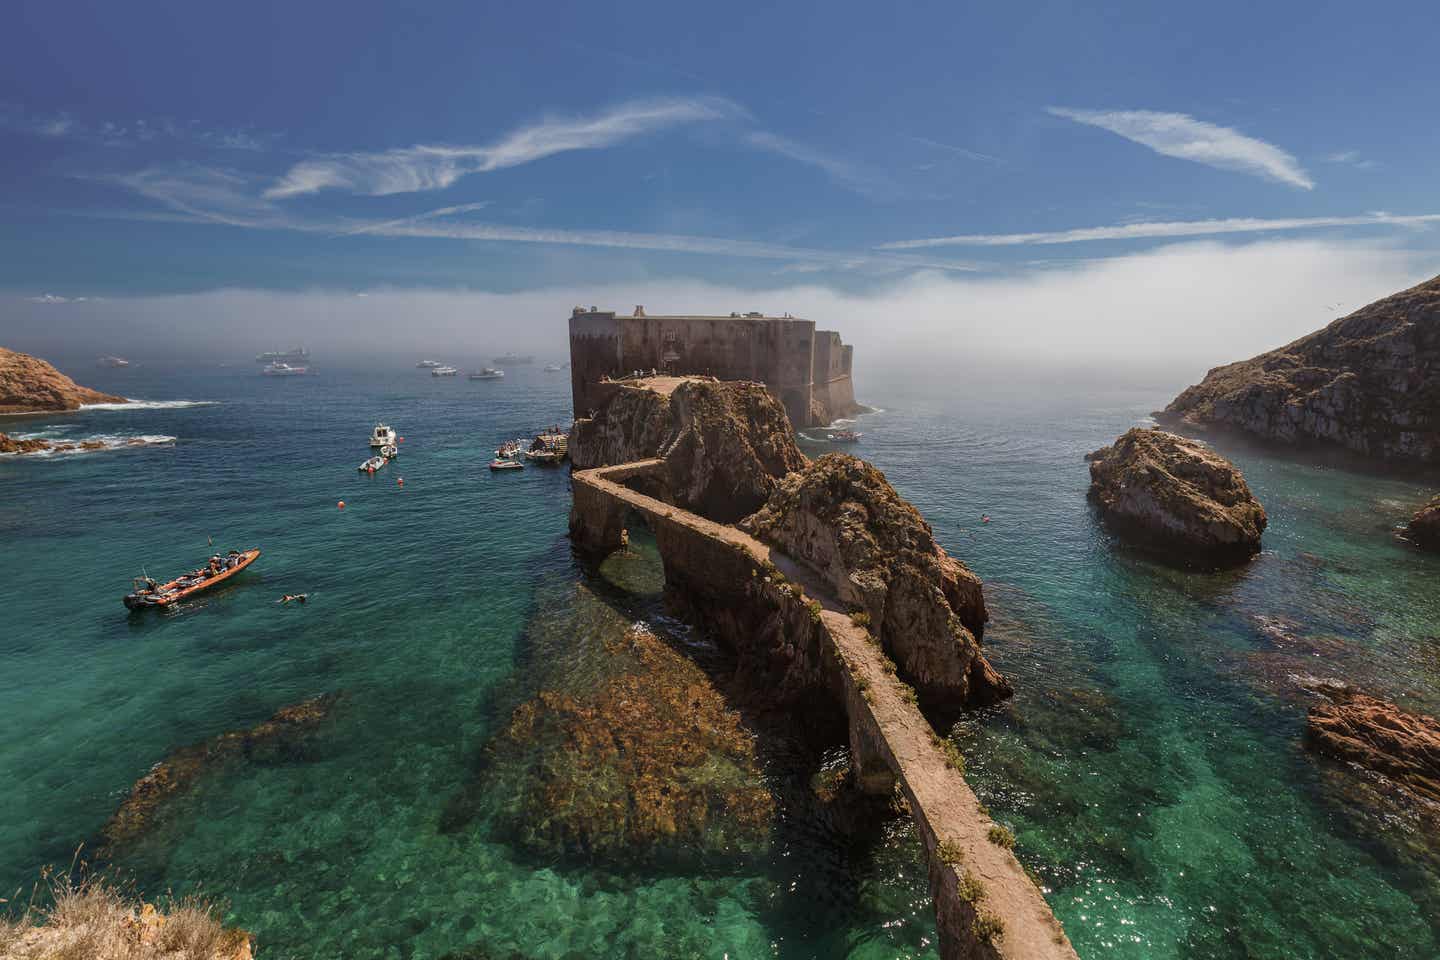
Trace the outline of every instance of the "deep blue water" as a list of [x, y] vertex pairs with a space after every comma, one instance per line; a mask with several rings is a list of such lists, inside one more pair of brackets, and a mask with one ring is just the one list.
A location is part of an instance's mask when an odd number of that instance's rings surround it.
[[[8, 432], [59, 436], [174, 435], [174, 445], [36, 460], [0, 459], [0, 590], [7, 616], [0, 638], [0, 890], [28, 889], [44, 864], [69, 862], [78, 844], [92, 840], [132, 783], [172, 748], [261, 722], [279, 707], [322, 692], [343, 694], [333, 720], [303, 758], [219, 768], [121, 866], [149, 893], [203, 891], [228, 901], [228, 919], [257, 933], [262, 957], [438, 957], [473, 943], [526, 956], [928, 957], [933, 929], [917, 847], [902, 822], [857, 850], [800, 823], [789, 826], [767, 862], [726, 869], [610, 871], [524, 857], [480, 817], [457, 830], [440, 827], [505, 705], [524, 693], [569, 636], [623, 628], [627, 616], [665, 624], [654, 592], [656, 560], [644, 543], [625, 569], [585, 572], [563, 539], [569, 494], [564, 470], [493, 476], [485, 467], [496, 441], [566, 417], [568, 377], [520, 367], [499, 384], [432, 378], [417, 370], [337, 372], [276, 382], [244, 369], [203, 372], [77, 371], [88, 385], [150, 400], [212, 401], [206, 405], [76, 413], [0, 424]], [[1395, 543], [1391, 531], [1430, 490], [1419, 480], [1384, 479], [1217, 444], [1240, 465], [1271, 516], [1264, 554], [1238, 573], [1182, 575], [1112, 545], [1086, 509], [1084, 453], [1108, 442], [1182, 388], [957, 382], [924, 392], [901, 378], [864, 380], [859, 394], [883, 411], [861, 419], [859, 447], [932, 522], [939, 540], [987, 580], [995, 619], [986, 642], [1019, 691], [1013, 705], [960, 724], [974, 785], [1017, 838], [1083, 957], [1423, 957], [1440, 955], [1438, 858], [1409, 820], [1357, 816], [1338, 777], [1299, 748], [1305, 704], [1290, 675], [1340, 676], [1416, 709], [1440, 710], [1440, 563]], [[174, 613], [129, 616], [119, 602], [133, 575], [178, 573], [206, 556], [215, 547], [260, 546], [264, 557], [232, 583]], [[377, 417], [406, 436], [400, 459], [372, 478], [355, 471]], [[606, 577], [629, 584], [635, 603], [620, 615], [587, 599]], [[273, 603], [296, 590], [312, 594], [304, 608]]]

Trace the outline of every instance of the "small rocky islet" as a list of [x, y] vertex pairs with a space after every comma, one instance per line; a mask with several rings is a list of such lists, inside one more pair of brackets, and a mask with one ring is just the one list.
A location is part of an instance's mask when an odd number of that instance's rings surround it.
[[127, 403], [127, 398], [108, 394], [81, 386], [47, 362], [37, 357], [0, 347], [0, 414], [50, 413], [78, 410], [82, 405], [105, 403]]

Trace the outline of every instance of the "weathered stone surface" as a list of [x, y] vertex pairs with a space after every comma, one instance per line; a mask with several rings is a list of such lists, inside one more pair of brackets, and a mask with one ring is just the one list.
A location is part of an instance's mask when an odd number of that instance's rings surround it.
[[0, 413], [48, 412], [74, 410], [83, 404], [104, 403], [125, 403], [126, 398], [106, 394], [80, 386], [44, 360], [0, 347]]
[[1386, 777], [1415, 796], [1434, 803], [1440, 803], [1440, 722], [1433, 717], [1405, 712], [1394, 704], [1361, 693], [1348, 685], [1332, 681], [1321, 681], [1305, 685], [1327, 701], [1311, 707], [1308, 714], [1307, 745], [1319, 754], [1353, 763]]
[[1416, 513], [1406, 528], [1405, 537], [1413, 543], [1428, 550], [1440, 550], [1440, 495], [1436, 495]]
[[785, 478], [764, 507], [741, 523], [742, 529], [817, 572], [835, 597], [867, 616], [872, 631], [929, 704], [956, 707], [983, 705], [1011, 695], [1009, 684], [987, 663], [978, 643], [987, 615], [979, 578], [936, 545], [929, 527], [916, 509], [897, 494], [880, 471], [851, 455], [829, 454]]
[[14, 439], [0, 432], [0, 454], [26, 454], [44, 451], [52, 448], [50, 441], [38, 438], [22, 439]]
[[1202, 382], [1183, 391], [1160, 415], [1163, 421], [1232, 428], [1288, 446], [1315, 443], [1335, 445], [1372, 458], [1440, 462], [1440, 281], [1439, 277], [1371, 304], [1295, 342], [1252, 359], [1211, 369]]
[[326, 718], [337, 700], [337, 694], [325, 694], [282, 708], [266, 721], [246, 730], [225, 732], [208, 740], [174, 750], [134, 784], [129, 794], [102, 830], [102, 856], [110, 857], [118, 846], [137, 839], [150, 828], [164, 803], [191, 789], [207, 770], [232, 759], [252, 759], [284, 752], [293, 741]]
[[1265, 511], [1251, 493], [1241, 473], [1228, 460], [1199, 442], [1156, 429], [1135, 428], [1122, 435], [1114, 445], [1089, 454], [1091, 481], [1089, 495], [1105, 521], [1120, 534], [1185, 565], [1214, 566], [1242, 562], [1260, 550], [1261, 536], [1267, 522]]
[[649, 631], [636, 626], [623, 637], [607, 641], [607, 652], [624, 665], [591, 693], [543, 691], [514, 710], [509, 723], [488, 748], [493, 761], [485, 786], [490, 795], [502, 798], [500, 813], [506, 835], [543, 854], [601, 858], [615, 862], [702, 859], [758, 854], [768, 846], [775, 804], [764, 782], [751, 735], [702, 670]]
[[669, 395], [644, 388], [621, 387], [594, 419], [577, 421], [570, 446], [572, 460], [578, 469], [656, 458], [664, 460], [665, 498], [716, 521], [733, 522], [761, 506], [783, 475], [805, 465], [783, 407], [763, 386], [753, 383], [694, 379], [677, 385]]

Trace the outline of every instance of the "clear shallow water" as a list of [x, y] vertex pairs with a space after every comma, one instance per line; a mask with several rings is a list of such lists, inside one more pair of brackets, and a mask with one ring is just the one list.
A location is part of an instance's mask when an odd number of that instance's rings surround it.
[[[212, 406], [93, 411], [7, 425], [7, 432], [173, 435], [175, 445], [36, 461], [0, 459], [0, 589], [10, 618], [1, 638], [0, 889], [28, 888], [42, 864], [67, 862], [79, 842], [93, 838], [133, 782], [172, 748], [260, 722], [282, 706], [324, 691], [343, 694], [332, 721], [290, 762], [242, 763], [218, 769], [122, 864], [147, 891], [202, 889], [228, 899], [231, 919], [259, 934], [263, 957], [437, 957], [479, 943], [501, 956], [926, 957], [933, 928], [917, 846], [902, 823], [857, 846], [804, 822], [782, 821], [769, 861], [701, 871], [622, 871], [534, 861], [489, 831], [484, 813], [454, 829], [445, 820], [497, 721], [546, 676], [568, 639], [646, 619], [665, 631], [650, 550], [593, 574], [575, 565], [563, 536], [569, 484], [560, 470], [493, 476], [484, 466], [496, 441], [565, 416], [567, 378], [521, 369], [501, 384], [433, 379], [416, 370], [267, 381], [244, 370], [174, 377], [143, 370], [86, 374], [91, 386], [155, 400], [219, 400]], [[1419, 709], [1440, 710], [1440, 595], [1432, 588], [1440, 565], [1394, 543], [1389, 532], [1426, 492], [1425, 485], [1312, 467], [1225, 445], [1271, 513], [1265, 553], [1240, 573], [1179, 575], [1111, 545], [1086, 511], [1084, 453], [1112, 439], [1174, 392], [1120, 389], [951, 387], [943, 397], [876, 382], [861, 393], [886, 411], [863, 419], [860, 447], [930, 519], [942, 544], [975, 567], [992, 589], [991, 655], [1021, 691], [1011, 706], [961, 726], [973, 780], [998, 817], [1016, 828], [1021, 856], [1046, 881], [1051, 901], [1084, 957], [1363, 957], [1436, 955], [1440, 892], [1433, 860], [1393, 853], [1401, 823], [1358, 820], [1299, 744], [1304, 707], [1287, 676], [1298, 671], [1347, 678]], [[260, 545], [263, 559], [240, 579], [173, 615], [127, 616], [118, 599], [142, 563], [153, 574], [185, 569], [208, 554], [207, 535], [218, 547]], [[371, 479], [354, 471], [375, 418], [392, 421], [407, 439], [400, 460]], [[781, 788], [795, 765], [776, 747], [766, 766]], [[272, 603], [295, 590], [312, 593], [305, 608]]]

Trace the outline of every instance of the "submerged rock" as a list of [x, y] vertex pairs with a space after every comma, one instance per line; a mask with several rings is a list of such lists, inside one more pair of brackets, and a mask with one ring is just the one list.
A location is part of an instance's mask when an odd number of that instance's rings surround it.
[[1332, 681], [1306, 683], [1307, 688], [1326, 699], [1309, 710], [1306, 741], [1311, 750], [1326, 756], [1353, 763], [1386, 777], [1413, 795], [1434, 803], [1440, 803], [1440, 722], [1433, 717], [1405, 712], [1394, 704], [1361, 693], [1348, 685]]
[[1169, 559], [1188, 565], [1216, 566], [1242, 562], [1258, 552], [1267, 520], [1264, 509], [1252, 495], [1240, 471], [1225, 458], [1196, 441], [1155, 429], [1133, 428], [1112, 445], [1089, 454], [1091, 481], [1089, 495], [1106, 522], [1123, 536], [1158, 550]]
[[0, 432], [0, 454], [26, 454], [45, 451], [50, 449], [52, 445], [50, 441], [38, 438], [16, 439]]
[[125, 403], [127, 398], [106, 394], [80, 386], [44, 360], [0, 347], [0, 413], [58, 412], [77, 409], [84, 404], [107, 403]]
[[284, 756], [299, 738], [327, 717], [338, 698], [336, 694], [324, 694], [281, 709], [263, 723], [245, 730], [225, 732], [208, 740], [174, 750], [134, 784], [129, 794], [102, 830], [102, 856], [111, 857], [117, 847], [139, 838], [150, 828], [165, 803], [192, 788], [205, 772], [229, 760]]
[[654, 491], [673, 503], [720, 522], [732, 522], [756, 510], [774, 490], [779, 478], [805, 465], [783, 406], [759, 383], [693, 379], [680, 383], [669, 394], [641, 387], [622, 387], [593, 419], [577, 421], [569, 452], [579, 469], [657, 458], [664, 459], [666, 491]]
[[754, 738], [703, 671], [648, 630], [637, 625], [623, 637], [607, 640], [607, 652], [620, 668], [591, 692], [542, 692], [518, 706], [488, 749], [492, 762], [483, 785], [487, 795], [500, 798], [499, 819], [505, 836], [543, 855], [597, 858], [620, 863], [699, 860], [760, 854], [768, 846], [775, 806], [756, 757]]
[[1248, 360], [1212, 369], [1200, 383], [1185, 390], [1159, 415], [1165, 421], [1233, 428], [1267, 440], [1289, 445], [1312, 443], [1335, 445], [1374, 458], [1440, 462], [1440, 281], [1439, 277], [1371, 304], [1295, 342]]
[[1418, 546], [1428, 550], [1440, 550], [1440, 494], [1433, 498], [1415, 514], [1405, 530], [1405, 538]]
[[979, 640], [988, 616], [979, 578], [935, 543], [930, 528], [918, 511], [894, 490], [879, 470], [851, 455], [829, 454], [785, 478], [763, 508], [740, 523], [742, 529], [819, 573], [834, 596], [868, 618], [869, 628], [930, 705], [960, 707], [985, 705], [1012, 695], [1008, 682], [992, 668], [981, 651]]

